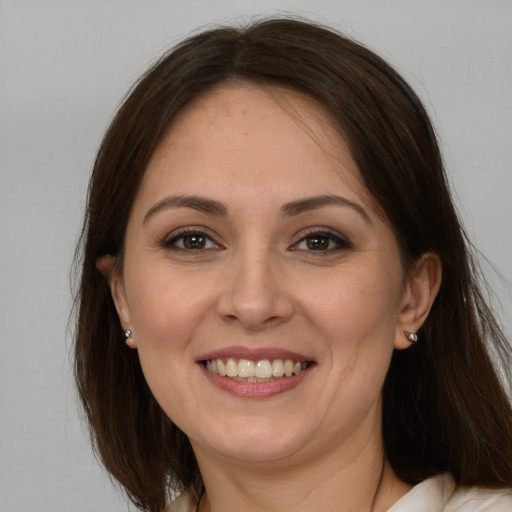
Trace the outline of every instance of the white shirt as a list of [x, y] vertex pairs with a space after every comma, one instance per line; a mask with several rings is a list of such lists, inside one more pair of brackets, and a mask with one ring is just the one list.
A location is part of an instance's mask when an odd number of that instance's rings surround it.
[[[456, 486], [452, 477], [448, 473], [427, 479], [414, 487], [386, 512], [512, 512], [512, 489], [500, 489], [496, 490], [477, 487]], [[168, 512], [194, 512], [197, 502], [184, 493], [169, 505]]]
[[443, 474], [431, 478], [419, 483], [390, 508], [387, 512], [512, 512], [512, 489], [500, 489], [496, 490], [477, 487], [456, 486], [450, 474]]

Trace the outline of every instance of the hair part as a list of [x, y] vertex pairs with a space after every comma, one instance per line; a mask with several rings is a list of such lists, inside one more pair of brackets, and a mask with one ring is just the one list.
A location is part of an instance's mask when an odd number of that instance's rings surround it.
[[240, 28], [217, 28], [190, 37], [161, 58], [138, 82], [119, 109], [100, 146], [89, 184], [87, 210], [76, 261], [82, 267], [76, 298], [75, 371], [79, 394], [91, 429], [92, 442], [107, 470], [125, 489], [132, 501], [142, 510], [161, 512], [171, 492], [185, 490], [199, 495], [203, 483], [188, 438], [166, 416], [153, 397], [145, 381], [136, 352], [125, 350], [122, 331], [106, 278], [95, 268], [97, 258], [109, 254], [122, 266], [124, 239], [131, 208], [151, 156], [176, 116], [190, 102], [221, 84], [246, 83], [262, 86], [275, 85], [296, 90], [318, 100], [340, 129], [360, 170], [362, 180], [389, 221], [397, 237], [404, 262], [409, 266], [428, 250], [439, 254], [443, 267], [443, 284], [421, 332], [421, 341], [407, 351], [395, 351], [383, 390], [383, 436], [387, 455], [398, 477], [413, 484], [442, 471], [450, 471], [459, 483], [498, 486], [512, 485], [512, 410], [489, 355], [490, 350], [510, 369], [510, 348], [481, 293], [478, 268], [451, 199], [434, 130], [419, 99], [394, 69], [365, 47], [325, 27], [290, 19], [269, 19]]

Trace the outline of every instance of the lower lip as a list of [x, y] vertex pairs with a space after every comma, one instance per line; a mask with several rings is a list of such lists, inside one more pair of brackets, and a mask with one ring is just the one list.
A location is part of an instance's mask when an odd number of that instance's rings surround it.
[[200, 366], [208, 379], [216, 386], [222, 390], [229, 393], [234, 396], [240, 398], [262, 399], [272, 397], [284, 393], [293, 389], [299, 385], [310, 373], [312, 366], [310, 366], [299, 374], [291, 377], [284, 377], [268, 382], [250, 382], [238, 381], [228, 377], [224, 377], [209, 371], [208, 371], [202, 363]]

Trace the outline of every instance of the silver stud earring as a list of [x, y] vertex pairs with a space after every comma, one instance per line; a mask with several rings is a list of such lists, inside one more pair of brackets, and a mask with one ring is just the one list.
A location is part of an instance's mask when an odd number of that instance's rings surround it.
[[410, 342], [415, 343], [417, 342], [418, 338], [416, 333], [407, 331], [404, 331], [405, 336], [407, 337]]
[[128, 347], [132, 348], [136, 348], [136, 341], [131, 337], [132, 335], [132, 331], [130, 330], [126, 330], [124, 334], [126, 339], [126, 341], [125, 341]]

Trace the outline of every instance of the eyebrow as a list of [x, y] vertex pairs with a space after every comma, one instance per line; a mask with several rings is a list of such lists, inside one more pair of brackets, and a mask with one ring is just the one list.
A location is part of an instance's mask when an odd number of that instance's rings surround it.
[[149, 209], [144, 218], [143, 223], [144, 224], [154, 215], [164, 210], [180, 208], [190, 208], [205, 213], [216, 216], [223, 217], [227, 216], [227, 207], [218, 201], [199, 196], [191, 195], [179, 195], [177, 196], [169, 196], [158, 202]]
[[281, 214], [286, 217], [293, 216], [303, 213], [319, 209], [328, 206], [338, 206], [350, 208], [359, 214], [367, 224], [373, 225], [370, 217], [363, 207], [357, 203], [351, 201], [344, 197], [336, 195], [321, 195], [319, 196], [314, 196], [290, 202], [283, 205], [281, 209]]
[[[167, 197], [158, 202], [149, 209], [143, 220], [143, 225], [154, 215], [164, 210], [180, 208], [190, 208], [208, 214], [220, 217], [226, 217], [228, 213], [227, 207], [222, 203], [218, 201], [200, 196], [192, 195], [179, 195]], [[286, 203], [280, 209], [282, 216], [289, 217], [315, 210], [328, 206], [338, 206], [350, 208], [360, 215], [369, 225], [373, 224], [369, 216], [362, 206], [341, 196], [335, 195], [321, 195], [304, 198]]]

